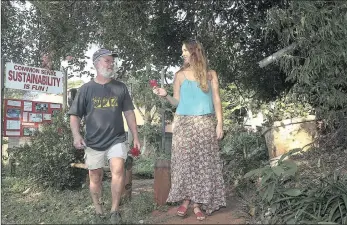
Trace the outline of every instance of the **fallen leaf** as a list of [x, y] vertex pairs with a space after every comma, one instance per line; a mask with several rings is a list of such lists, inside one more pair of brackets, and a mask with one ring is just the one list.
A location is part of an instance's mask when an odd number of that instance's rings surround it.
[[31, 188], [29, 188], [22, 193], [23, 194], [28, 194]]

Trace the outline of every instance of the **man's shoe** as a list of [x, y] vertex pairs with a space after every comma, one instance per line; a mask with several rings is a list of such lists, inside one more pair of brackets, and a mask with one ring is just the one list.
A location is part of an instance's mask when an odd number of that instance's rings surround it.
[[96, 213], [95, 215], [95, 219], [97, 223], [100, 223], [104, 222], [107, 217], [103, 214]]
[[122, 223], [122, 219], [120, 213], [117, 211], [113, 211], [115, 212], [111, 212], [111, 215], [110, 220], [111, 224], [120, 224]]

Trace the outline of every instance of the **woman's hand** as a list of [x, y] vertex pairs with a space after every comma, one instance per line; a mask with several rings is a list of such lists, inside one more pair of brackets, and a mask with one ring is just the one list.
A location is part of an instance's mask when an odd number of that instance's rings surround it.
[[153, 89], [153, 93], [161, 97], [166, 97], [167, 95], [167, 91], [163, 88], [154, 87]]
[[223, 128], [222, 124], [217, 124], [216, 129], [216, 131], [217, 139], [220, 140], [223, 138]]

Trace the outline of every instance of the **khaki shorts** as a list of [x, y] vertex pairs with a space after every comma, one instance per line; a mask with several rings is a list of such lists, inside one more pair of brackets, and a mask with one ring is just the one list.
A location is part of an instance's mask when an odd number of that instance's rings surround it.
[[92, 170], [102, 168], [106, 165], [111, 158], [121, 158], [125, 160], [127, 159], [128, 149], [128, 148], [125, 142], [121, 143], [119, 143], [112, 146], [106, 150], [104, 151], [98, 151], [88, 147], [85, 150], [85, 154], [84, 159], [85, 157], [85, 163], [88, 169], [88, 170]]

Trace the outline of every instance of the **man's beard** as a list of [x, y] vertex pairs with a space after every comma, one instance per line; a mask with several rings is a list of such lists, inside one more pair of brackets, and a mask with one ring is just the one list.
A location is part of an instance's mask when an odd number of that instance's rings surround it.
[[114, 77], [113, 70], [109, 71], [107, 70], [109, 69], [104, 68], [100, 68], [98, 72], [105, 78], [110, 78]]

